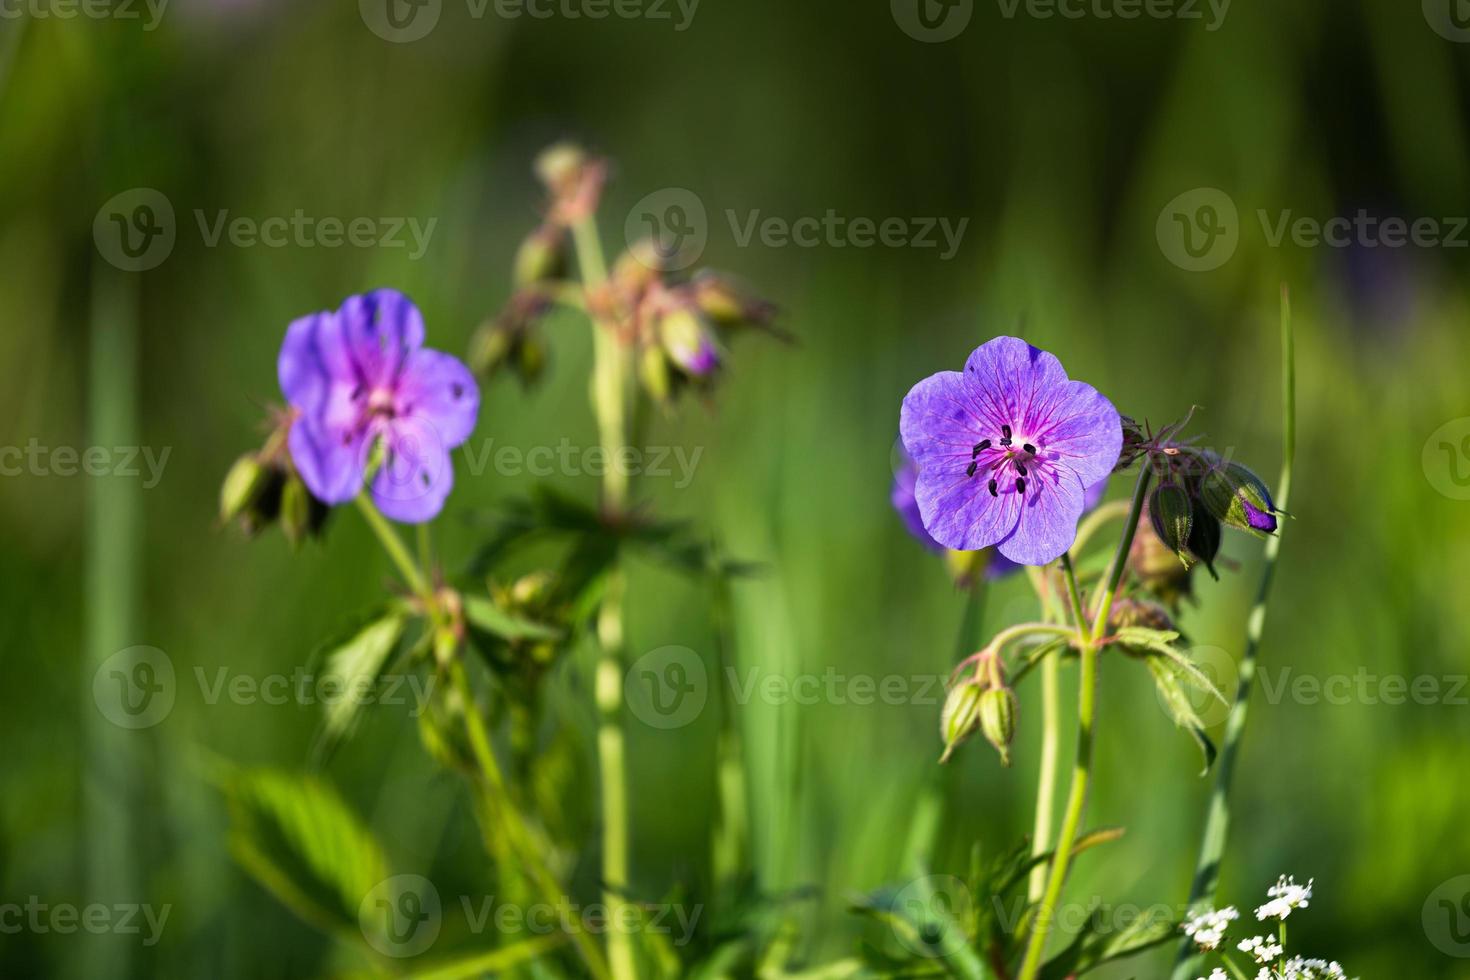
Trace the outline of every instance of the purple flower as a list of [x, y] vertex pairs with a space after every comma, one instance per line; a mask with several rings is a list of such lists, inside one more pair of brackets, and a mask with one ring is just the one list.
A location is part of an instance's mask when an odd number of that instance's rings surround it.
[[422, 523], [438, 515], [454, 481], [449, 451], [463, 443], [474, 429], [479, 405], [479, 390], [467, 367], [449, 354], [423, 348], [424, 326], [421, 314], [408, 298], [395, 290], [383, 289], [346, 299], [339, 311], [318, 313], [291, 323], [277, 361], [281, 389], [297, 415], [288, 437], [292, 461], [312, 494], [327, 504], [347, 503], [361, 491], [370, 461], [380, 460], [369, 489], [375, 503], [387, 517], [406, 523]]
[[1043, 565], [1063, 555], [1073, 542], [1088, 488], [1105, 481], [1118, 461], [1122, 445], [1121, 418], [1111, 403], [1088, 384], [1069, 380], [1058, 359], [1013, 337], [998, 337], [972, 352], [963, 372], [941, 372], [918, 383], [904, 399], [899, 423], [904, 447], [919, 468], [914, 494], [925, 529], [940, 545], [970, 552], [994, 545], [1005, 558], [1022, 565]]

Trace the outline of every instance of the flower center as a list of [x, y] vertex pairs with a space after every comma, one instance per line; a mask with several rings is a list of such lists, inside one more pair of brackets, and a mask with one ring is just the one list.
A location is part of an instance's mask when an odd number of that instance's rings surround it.
[[370, 417], [394, 418], [396, 414], [396, 401], [393, 392], [387, 388], [375, 388], [369, 394], [367, 404], [367, 412]]
[[1001, 431], [997, 439], [984, 439], [973, 447], [972, 460], [967, 469], [967, 476], [973, 478], [982, 466], [989, 475], [987, 487], [991, 497], [998, 497], [1001, 483], [1013, 484], [1017, 493], [1024, 495], [1029, 477], [1038, 460], [1037, 447], [1024, 437], [1016, 438], [1011, 425], [1001, 425]]

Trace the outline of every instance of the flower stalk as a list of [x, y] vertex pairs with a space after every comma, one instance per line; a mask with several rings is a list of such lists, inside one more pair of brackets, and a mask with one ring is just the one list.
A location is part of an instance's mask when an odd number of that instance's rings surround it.
[[[1230, 826], [1229, 791], [1246, 724], [1265, 618], [1279, 556], [1283, 526], [1265, 544], [1263, 570], [1257, 596], [1248, 620], [1245, 652], [1239, 664], [1239, 683], [1227, 722], [1225, 738], [1219, 761], [1189, 900], [1190, 910], [1197, 910], [1213, 903], [1218, 886], [1219, 868]], [[1277, 508], [1283, 512], [1289, 505], [1296, 437], [1294, 336], [1288, 288], [1283, 285], [1280, 304], [1281, 349], [1283, 365], [1282, 388], [1283, 422], [1283, 465], [1278, 485]], [[1196, 957], [1193, 945], [1182, 943], [1173, 976], [1177, 980], [1191, 976]]]
[[1094, 620], [1088, 625], [1069, 554], [1062, 555], [1062, 565], [1073, 615], [1080, 658], [1077, 755], [1067, 801], [1055, 851], [1020, 971], [1020, 980], [1036, 980], [1054, 910], [1059, 901], [1085, 810], [1090, 782], [1093, 750], [1099, 642], [1103, 636], [1147, 494], [1152, 470], [1146, 465], [1141, 468], [1124, 531], [1112, 561]]

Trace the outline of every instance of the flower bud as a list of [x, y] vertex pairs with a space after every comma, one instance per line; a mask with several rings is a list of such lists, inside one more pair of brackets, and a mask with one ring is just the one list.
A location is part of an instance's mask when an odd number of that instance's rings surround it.
[[662, 348], [656, 345], [645, 347], [641, 352], [639, 362], [639, 376], [644, 388], [654, 402], [661, 405], [666, 405], [672, 396], [673, 381], [667, 356]]
[[280, 507], [280, 519], [282, 532], [293, 549], [298, 548], [311, 531], [311, 496], [304, 483], [298, 475], [292, 474], [287, 480], [282, 491]]
[[515, 288], [519, 289], [564, 277], [567, 269], [566, 234], [564, 229], [549, 224], [540, 226], [521, 243], [515, 258], [513, 276]]
[[1154, 530], [1151, 515], [1150, 520], [1141, 521], [1129, 551], [1128, 567], [1150, 593], [1172, 608], [1177, 609], [1181, 598], [1192, 595], [1191, 570], [1180, 562], [1175, 553], [1168, 547]]
[[547, 361], [547, 352], [544, 344], [537, 332], [527, 331], [519, 336], [519, 341], [513, 347], [513, 356], [512, 365], [515, 373], [523, 385], [528, 387], [537, 383], [544, 373]]
[[1187, 567], [1189, 563], [1186, 548], [1193, 522], [1193, 504], [1187, 490], [1178, 484], [1168, 483], [1155, 488], [1149, 500], [1148, 511], [1152, 526], [1159, 539], [1176, 554]]
[[658, 321], [658, 335], [660, 343], [671, 361], [686, 374], [695, 377], [704, 377], [713, 373], [720, 366], [720, 354], [717, 341], [709, 325], [697, 311], [689, 306], [679, 305], [661, 315]]
[[239, 458], [231, 467], [222, 485], [220, 495], [220, 517], [222, 522], [228, 522], [243, 514], [255, 504], [268, 482], [268, 471], [254, 453], [247, 453]]
[[951, 689], [943, 707], [941, 717], [941, 734], [945, 747], [941, 762], [946, 762], [957, 746], [971, 736], [980, 726], [980, 702], [986, 690], [980, 681], [969, 679]]
[[1152, 601], [1126, 598], [1116, 599], [1108, 620], [1108, 630], [1113, 633], [1129, 627], [1139, 627], [1164, 632], [1176, 632], [1177, 628], [1168, 611], [1163, 605]]
[[581, 147], [569, 142], [563, 142], [552, 145], [538, 155], [533, 165], [536, 176], [546, 186], [554, 192], [564, 189], [573, 184], [579, 179], [581, 172], [587, 161], [587, 155]]
[[556, 581], [550, 572], [542, 570], [524, 575], [511, 586], [509, 598], [517, 609], [530, 609], [540, 606], [551, 594]]
[[695, 304], [710, 321], [721, 327], [734, 328], [745, 326], [767, 327], [771, 324], [777, 312], [775, 305], [754, 295], [747, 287], [727, 277], [708, 270], [703, 270], [695, 275], [689, 286]]
[[504, 365], [513, 352], [515, 341], [514, 331], [507, 329], [500, 320], [490, 320], [481, 325], [471, 340], [468, 362], [470, 368], [477, 375], [489, 377]]
[[1200, 499], [1210, 513], [1225, 524], [1263, 536], [1273, 533], [1277, 527], [1276, 511], [1268, 488], [1251, 470], [1234, 461], [1224, 461], [1210, 469], [1202, 478], [1199, 491]]
[[1015, 736], [1018, 701], [1014, 692], [1009, 687], [992, 687], [982, 693], [979, 700], [979, 715], [981, 728], [986, 738], [999, 752], [1003, 766], [1009, 767], [1011, 763], [1009, 750]]
[[1218, 574], [1215, 569], [1214, 562], [1220, 550], [1222, 539], [1222, 524], [1208, 513], [1197, 513], [1187, 541], [1187, 548], [1197, 559], [1204, 563], [1213, 578], [1218, 579]]

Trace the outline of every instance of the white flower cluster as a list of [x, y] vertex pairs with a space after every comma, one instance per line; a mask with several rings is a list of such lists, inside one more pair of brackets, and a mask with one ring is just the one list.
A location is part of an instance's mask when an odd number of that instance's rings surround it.
[[[1342, 967], [1338, 962], [1294, 956], [1285, 959], [1284, 930], [1282, 941], [1267, 935], [1249, 937], [1236, 943], [1237, 950], [1250, 955], [1259, 969], [1254, 980], [1349, 980]], [[1285, 920], [1295, 909], [1308, 907], [1312, 896], [1313, 880], [1299, 886], [1293, 877], [1283, 875], [1268, 891], [1268, 901], [1256, 909], [1256, 919], [1263, 921], [1268, 919]], [[1231, 923], [1240, 917], [1234, 906], [1215, 911], [1208, 909], [1188, 914], [1182, 928], [1201, 950], [1213, 951], [1219, 948]], [[1231, 974], [1222, 968], [1214, 968], [1209, 975], [1197, 980], [1231, 980]], [[1219, 955], [1237, 976], [1245, 976], [1245, 971], [1233, 963], [1227, 953], [1221, 951]]]
[[1283, 876], [1278, 879], [1277, 884], [1268, 889], [1268, 902], [1256, 909], [1257, 920], [1264, 920], [1268, 918], [1286, 919], [1295, 908], [1308, 906], [1312, 893], [1313, 880], [1309, 880], [1305, 886], [1296, 885], [1293, 877]]
[[1239, 917], [1238, 911], [1233, 906], [1217, 911], [1207, 909], [1197, 913], [1189, 913], [1182, 927], [1184, 932], [1203, 950], [1212, 950], [1218, 947], [1230, 923]]

